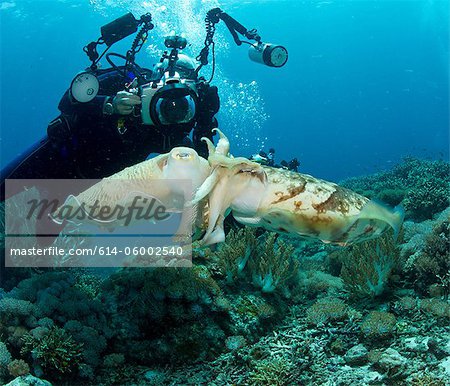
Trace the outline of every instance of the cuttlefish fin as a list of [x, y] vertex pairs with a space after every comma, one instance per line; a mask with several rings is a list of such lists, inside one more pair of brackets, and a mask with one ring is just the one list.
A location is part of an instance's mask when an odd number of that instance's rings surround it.
[[76, 196], [72, 195], [69, 195], [66, 199], [62, 206], [59, 207], [53, 212], [48, 215], [51, 220], [55, 223], [59, 225], [62, 225], [66, 219], [63, 213], [64, 209], [70, 207], [74, 209], [82, 207], [78, 200]]
[[371, 200], [362, 208], [361, 212], [358, 216], [359, 219], [373, 219], [385, 222], [393, 229], [394, 233], [394, 240], [396, 240], [400, 232], [403, 223], [405, 212], [404, 214], [404, 209], [400, 206], [395, 207], [393, 210], [381, 203]]
[[193, 229], [196, 223], [198, 217], [199, 207], [199, 203], [188, 207], [186, 205], [181, 215], [181, 221], [176, 233], [173, 237], [174, 242], [182, 244], [185, 244], [189, 242], [192, 236], [194, 229]]
[[[104, 224], [108, 225], [113, 223], [117, 220], [113, 219], [103, 220], [97, 217], [98, 213], [93, 216], [91, 212], [86, 209], [86, 206], [89, 206], [91, 200], [80, 200], [79, 196], [69, 195], [66, 199], [63, 205], [59, 207], [56, 211], [49, 214], [50, 219], [58, 225], [62, 225], [65, 221], [75, 223], [74, 218], [77, 219], [79, 215], [82, 215], [88, 219], [96, 223], [101, 228], [105, 228]], [[73, 213], [69, 213], [73, 211], [79, 213], [76, 217]], [[64, 210], [68, 210], [69, 214], [64, 214]]]

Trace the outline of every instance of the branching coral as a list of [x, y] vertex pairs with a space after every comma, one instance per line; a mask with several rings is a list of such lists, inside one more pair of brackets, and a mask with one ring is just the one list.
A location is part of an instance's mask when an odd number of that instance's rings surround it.
[[102, 280], [99, 276], [91, 274], [84, 272], [76, 271], [75, 274], [76, 282], [74, 286], [79, 289], [92, 299], [95, 299], [100, 292]]
[[296, 261], [292, 259], [294, 248], [283, 241], [277, 241], [277, 235], [274, 233], [270, 233], [263, 244], [258, 249], [258, 254], [250, 261], [252, 276], [252, 281], [255, 286], [261, 289], [262, 292], [268, 293], [272, 292], [297, 273], [298, 265]]
[[253, 370], [249, 375], [249, 384], [257, 386], [286, 386], [294, 384], [296, 370], [294, 365], [289, 361], [284, 358], [274, 358], [272, 359], [268, 359], [257, 362]]
[[422, 249], [415, 258], [411, 271], [416, 287], [423, 291], [430, 285], [435, 284], [441, 288], [443, 297], [448, 297], [450, 289], [450, 222], [448, 219], [439, 223], [434, 227], [432, 232], [425, 238], [425, 244]]
[[63, 329], [55, 327], [38, 340], [33, 335], [29, 334], [23, 336], [24, 344], [21, 350], [21, 354], [31, 354], [40, 366], [49, 370], [64, 374], [69, 373], [78, 368], [81, 361], [82, 350], [81, 352], [82, 345], [75, 342], [72, 336]]
[[411, 217], [419, 221], [431, 218], [435, 214], [445, 209], [449, 204], [449, 198], [450, 193], [449, 184], [446, 182], [430, 176], [426, 176], [422, 182], [418, 184], [412, 189], [409, 190], [403, 203], [406, 211], [409, 212]]
[[341, 277], [345, 285], [352, 295], [359, 298], [368, 297], [376, 297], [381, 295], [385, 292], [391, 273], [398, 263], [400, 252], [399, 248], [391, 234], [387, 234], [377, 239], [354, 245], [347, 249], [340, 252], [343, 264], [341, 272]]
[[217, 252], [220, 267], [224, 273], [228, 284], [230, 284], [238, 278], [242, 276], [243, 271], [252, 255], [256, 253], [257, 239], [255, 233], [255, 229], [246, 226], [245, 228], [237, 230], [231, 229], [227, 235], [226, 242], [220, 246]]

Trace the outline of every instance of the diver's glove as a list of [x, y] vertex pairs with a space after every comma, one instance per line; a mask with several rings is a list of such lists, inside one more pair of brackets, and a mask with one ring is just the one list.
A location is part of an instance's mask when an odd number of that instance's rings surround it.
[[114, 113], [124, 115], [128, 115], [132, 113], [134, 106], [141, 104], [141, 98], [135, 94], [125, 91], [119, 91], [113, 99], [112, 104], [114, 109]]

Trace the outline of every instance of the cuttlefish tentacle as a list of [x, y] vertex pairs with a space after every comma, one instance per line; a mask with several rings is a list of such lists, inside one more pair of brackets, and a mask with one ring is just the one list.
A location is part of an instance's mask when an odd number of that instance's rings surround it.
[[225, 156], [229, 156], [230, 144], [228, 138], [217, 128], [211, 130], [214, 132], [217, 132], [219, 135], [219, 139], [216, 147], [210, 139], [206, 137], [202, 137], [201, 140], [205, 142], [207, 145], [209, 157], [215, 154], [219, 154]]
[[[214, 129], [222, 136], [216, 149], [215, 145], [207, 138], [201, 138], [208, 144], [209, 156], [208, 161], [211, 167], [212, 171], [211, 173], [197, 190], [193, 200], [186, 205], [194, 205], [209, 195], [216, 185], [223, 174], [220, 168], [233, 168], [237, 166], [242, 168], [240, 170], [246, 169], [250, 171], [254, 171], [258, 170], [265, 177], [265, 173], [261, 170], [260, 165], [242, 157], [238, 158], [230, 158], [227, 156], [229, 153], [229, 142], [225, 135], [218, 129]], [[221, 140], [223, 144], [219, 144]]]
[[201, 242], [206, 245], [213, 244], [222, 239], [223, 242], [225, 236], [223, 229], [223, 221], [225, 217], [225, 212], [230, 205], [230, 201], [226, 199], [226, 194], [225, 196], [226, 189], [222, 188], [229, 182], [225, 179], [220, 179], [211, 192], [209, 196], [209, 205], [208, 226]]
[[[252, 205], [248, 205], [247, 211], [253, 213], [259, 205], [257, 197], [261, 197], [262, 189], [256, 189], [252, 192], [253, 179], [257, 180], [260, 184], [264, 184], [264, 173], [259, 164], [250, 161], [244, 158], [236, 158], [232, 159], [219, 154], [213, 154], [209, 159], [212, 167], [214, 167], [213, 173], [199, 189], [194, 200], [203, 198], [208, 191], [209, 202], [208, 228], [201, 242], [205, 245], [213, 244], [224, 239], [223, 222], [230, 209], [232, 210], [233, 206], [233, 202], [240, 202], [242, 207], [246, 205], [242, 201], [242, 192], [252, 193], [252, 197], [246, 203], [251, 201]], [[253, 178], [246, 178], [246, 174], [251, 175]]]
[[215, 168], [212, 172], [206, 179], [203, 183], [197, 190], [192, 200], [192, 201], [186, 203], [186, 206], [190, 205], [194, 205], [198, 203], [209, 195], [214, 188], [218, 182], [220, 178], [220, 173], [219, 173], [217, 168]]
[[212, 141], [208, 138], [206, 137], [202, 137], [201, 140], [207, 144], [208, 152], [209, 155], [215, 154], [216, 150], [216, 148]]
[[220, 129], [216, 128], [212, 129], [213, 132], [217, 132], [219, 135], [219, 139], [218, 143], [216, 147], [216, 153], [226, 156], [229, 156], [230, 144], [228, 139]]

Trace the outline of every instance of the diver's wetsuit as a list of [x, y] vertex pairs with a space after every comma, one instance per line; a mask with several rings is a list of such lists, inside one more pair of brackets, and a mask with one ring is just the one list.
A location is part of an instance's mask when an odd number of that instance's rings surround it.
[[[96, 75], [100, 84], [99, 94], [91, 102], [85, 103], [72, 102], [67, 90], [58, 106], [61, 114], [58, 118], [51, 122], [47, 130], [47, 136], [3, 169], [0, 176], [0, 201], [5, 199], [4, 184], [5, 179], [46, 179], [101, 178], [111, 175], [127, 167], [145, 160], [150, 153], [164, 153], [176, 146], [193, 146], [201, 155], [206, 156], [206, 147], [199, 139], [204, 136], [212, 138], [211, 128], [217, 127], [217, 121], [214, 116], [218, 111], [220, 105], [217, 87], [202, 83], [198, 88], [199, 100], [194, 123], [165, 126], [161, 128], [142, 124], [140, 116], [107, 115], [103, 114], [104, 103], [119, 91], [124, 90], [124, 78], [114, 70], [99, 70]], [[187, 136], [193, 128], [193, 143]]]

